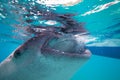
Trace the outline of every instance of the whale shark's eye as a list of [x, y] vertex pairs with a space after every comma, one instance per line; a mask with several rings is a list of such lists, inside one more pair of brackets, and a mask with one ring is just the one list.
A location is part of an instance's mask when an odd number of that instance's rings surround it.
[[21, 56], [21, 51], [20, 50], [16, 50], [14, 53], [14, 57], [17, 58], [19, 56]]

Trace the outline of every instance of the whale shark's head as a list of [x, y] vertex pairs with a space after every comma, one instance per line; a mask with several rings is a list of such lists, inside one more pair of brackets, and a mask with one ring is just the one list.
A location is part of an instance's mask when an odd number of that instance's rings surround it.
[[[0, 80], [69, 80], [74, 73], [79, 68], [90, 58], [91, 54], [91, 53], [85, 46], [84, 42], [80, 41], [77, 41], [75, 37], [74, 36], [73, 37], [74, 33], [78, 33], [80, 32], [82, 33], [87, 31], [82, 28], [82, 27], [83, 26], [70, 18], [69, 19], [69, 15], [59, 16], [57, 15], [59, 19], [56, 21], [60, 21], [62, 23], [65, 19], [66, 23], [64, 25], [68, 26], [63, 28], [59, 28], [61, 30], [57, 30], [60, 32], [56, 32], [56, 31], [58, 28], [47, 28], [42, 27], [31, 29], [27, 29], [28, 32], [33, 33], [37, 36], [30, 39], [22, 45], [15, 50], [7, 59], [0, 64]], [[50, 19], [52, 18], [50, 15]], [[45, 17], [46, 19], [49, 17]]]
[[[9, 77], [9, 80], [14, 80], [14, 78], [18, 79], [16, 80], [21, 80], [22, 77], [22, 80], [59, 80], [69, 80], [71, 77], [75, 72], [78, 69], [88, 60], [91, 54], [89, 50], [85, 48], [85, 46], [83, 42], [78, 42], [73, 38], [75, 37], [66, 35], [59, 38], [53, 37], [52, 38], [44, 35], [42, 35], [38, 37], [35, 37], [29, 40], [21, 46], [14, 51], [11, 58], [7, 64], [7, 66], [10, 70], [9, 66], [15, 67], [13, 68], [14, 72], [10, 73], [10, 75], [3, 78], [1, 78], [7, 80]], [[8, 73], [8, 70], [5, 72]], [[15, 77], [13, 77], [14, 75]]]
[[[43, 9], [36, 7], [32, 8], [29, 8], [28, 11], [26, 7], [26, 13], [27, 14], [23, 15], [27, 17], [25, 21], [29, 24], [32, 25], [32, 29], [28, 29], [25, 31], [32, 33], [37, 36], [30, 39], [22, 45], [15, 50], [7, 59], [0, 64], [0, 80], [69, 80], [71, 76], [75, 73], [75, 71], [83, 65], [89, 58], [91, 54], [91, 52], [87, 49], [86, 48], [83, 42], [79, 41], [75, 41], [77, 40], [72, 36], [66, 34], [73, 34], [86, 32], [86, 31], [82, 26], [82, 24], [72, 19], [72, 16], [74, 15], [68, 14], [57, 14], [49, 11], [49, 12]], [[33, 13], [39, 16], [38, 18], [38, 22], [40, 20], [53, 20], [59, 22], [63, 27], [58, 28], [58, 27], [51, 28], [43, 27], [37, 28], [35, 29], [36, 26], [29, 23], [34, 23], [34, 21], [37, 21], [37, 20], [32, 20], [31, 17], [34, 16], [30, 14]], [[55, 34], [58, 33], [56, 32], [61, 33], [59, 36]], [[61, 34], [65, 34], [66, 35], [61, 35]], [[39, 11], [39, 15], [38, 13]]]
[[[88, 60], [91, 54], [91, 52], [87, 49], [85, 47], [84, 43], [80, 41], [81, 42], [76, 41], [75, 38], [75, 37], [68, 35], [62, 36], [58, 38], [54, 37], [50, 33], [46, 34], [42, 34], [37, 37], [32, 38], [18, 48], [4, 61], [0, 65], [0, 80], [15, 80], [15, 79], [19, 80], [23, 79], [21, 80], [69, 80], [71, 77], [76, 71], [78, 69]], [[52, 36], [48, 36], [48, 34], [50, 35]]]

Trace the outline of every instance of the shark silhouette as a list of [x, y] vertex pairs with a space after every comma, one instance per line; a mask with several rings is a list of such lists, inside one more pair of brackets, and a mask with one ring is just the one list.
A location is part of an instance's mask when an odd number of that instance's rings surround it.
[[[50, 19], [54, 19], [53, 16], [60, 22], [63, 24], [64, 24], [64, 27], [50, 27], [52, 26], [44, 27], [40, 26], [34, 27], [28, 27], [26, 30], [31, 33], [35, 34], [35, 36], [27, 41], [22, 45], [20, 46], [12, 53], [1, 63], [0, 64], [0, 80], [69, 80], [74, 73], [79, 68], [90, 58], [91, 54], [91, 53], [85, 46], [84, 42], [80, 41], [77, 41], [75, 36], [74, 35], [74, 34], [79, 33], [87, 32], [83, 27], [81, 23], [80, 24], [71, 18], [72, 15], [68, 14], [59, 15], [55, 14], [51, 14], [53, 15], [52, 17], [48, 16], [46, 16], [43, 18], [47, 20]], [[63, 18], [65, 22], [63, 23]], [[29, 24], [29, 21], [25, 21], [28, 22]]]
[[[70, 78], [80, 66], [89, 59], [89, 58], [91, 54], [89, 50], [84, 48], [84, 47], [83, 43], [79, 44], [73, 39], [74, 38], [70, 39], [65, 36], [64, 38], [58, 39], [56, 38], [55, 34], [51, 33], [42, 33], [38, 36], [40, 37], [36, 37], [32, 38], [25, 43], [19, 47], [6, 59], [0, 64], [0, 80], [53, 80], [51, 79], [60, 80], [69, 80]], [[68, 36], [71, 37], [73, 36]], [[82, 46], [79, 46], [80, 45]]]

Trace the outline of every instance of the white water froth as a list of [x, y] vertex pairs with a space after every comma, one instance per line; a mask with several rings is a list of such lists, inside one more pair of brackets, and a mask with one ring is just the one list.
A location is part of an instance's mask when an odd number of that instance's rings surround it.
[[89, 35], [75, 35], [76, 39], [76, 40], [84, 42], [86, 45], [87, 46], [93, 46], [104, 47], [102, 46], [107, 47], [119, 47], [120, 45], [120, 39], [101, 39], [98, 37], [93, 36]]

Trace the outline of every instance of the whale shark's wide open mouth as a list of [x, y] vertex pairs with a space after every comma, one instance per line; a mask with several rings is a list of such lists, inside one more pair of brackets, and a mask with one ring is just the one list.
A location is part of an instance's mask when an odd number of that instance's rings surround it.
[[72, 37], [68, 38], [63, 37], [65, 38], [59, 38], [61, 39], [54, 38], [48, 41], [46, 46], [43, 48], [42, 49], [42, 53], [47, 53], [57, 55], [62, 55], [74, 57], [90, 57], [91, 53], [88, 49], [85, 48], [85, 46], [84, 42], [79, 42], [79, 43], [74, 39]]
[[[91, 56], [91, 52], [87, 48], [83, 53], [70, 53], [70, 52], [64, 52], [64, 51], [56, 50], [56, 49], [52, 49], [52, 48], [44, 48], [44, 50], [42, 50], [42, 52], [47, 53], [50, 55], [50, 54], [54, 54], [54, 55], [63, 55], [63, 56], [68, 56], [68, 57], [80, 57], [80, 58], [89, 58]], [[49, 53], [50, 53], [50, 54]]]

